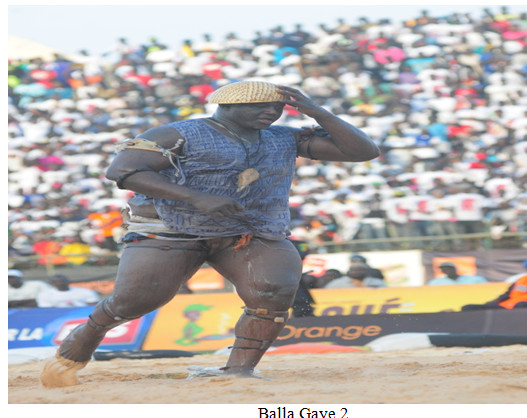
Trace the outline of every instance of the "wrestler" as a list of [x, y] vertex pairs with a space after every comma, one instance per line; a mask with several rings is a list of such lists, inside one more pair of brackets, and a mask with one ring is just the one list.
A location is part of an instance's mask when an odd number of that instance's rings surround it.
[[[125, 213], [127, 232], [123, 238], [124, 246], [112, 295], [96, 305], [87, 322], [74, 329], [61, 344], [54, 358], [46, 364], [41, 375], [42, 386], [53, 387], [77, 384], [76, 372], [87, 364], [108, 330], [159, 308], [171, 300], [182, 286], [206, 262], [233, 284], [245, 307], [235, 327], [235, 341], [223, 373], [250, 376], [263, 355], [283, 329], [301, 277], [302, 265], [298, 251], [288, 239], [289, 217], [288, 199], [297, 157], [336, 161], [366, 161], [377, 157], [380, 151], [373, 141], [361, 131], [318, 105], [297, 89], [258, 81], [243, 81], [226, 85], [209, 95], [209, 102], [219, 104], [212, 118], [190, 119], [152, 128], [121, 145], [106, 174], [117, 186], [136, 192]], [[285, 105], [293, 106], [319, 124], [318, 128], [298, 129], [282, 126], [271, 126], [281, 115]]]

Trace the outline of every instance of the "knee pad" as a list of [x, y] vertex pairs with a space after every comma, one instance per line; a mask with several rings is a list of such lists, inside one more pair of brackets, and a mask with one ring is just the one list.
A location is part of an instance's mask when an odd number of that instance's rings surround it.
[[285, 323], [289, 316], [289, 311], [279, 311], [269, 310], [265, 308], [259, 308], [255, 309], [246, 307], [244, 309], [245, 314], [249, 316], [261, 319], [272, 321], [276, 323]]
[[[287, 286], [278, 285], [270, 288], [258, 288], [253, 290], [250, 297], [244, 302], [253, 306], [268, 306], [268, 308], [259, 308], [255, 309], [249, 308], [245, 308], [247, 313], [259, 315], [266, 310], [270, 313], [273, 312], [285, 312], [290, 309], [294, 301], [298, 286], [298, 282], [293, 285]], [[257, 314], [256, 311], [260, 312]]]
[[[266, 351], [274, 341], [284, 326], [289, 316], [289, 311], [274, 311], [263, 308], [254, 309], [245, 307], [243, 315], [235, 331], [235, 342], [231, 349], [236, 350], [251, 350]], [[259, 322], [257, 326], [254, 321]]]

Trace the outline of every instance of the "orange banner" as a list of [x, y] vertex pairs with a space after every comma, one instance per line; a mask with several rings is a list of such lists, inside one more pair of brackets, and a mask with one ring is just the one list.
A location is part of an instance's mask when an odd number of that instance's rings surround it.
[[243, 303], [235, 293], [213, 293], [197, 295], [178, 295], [170, 302], [160, 309], [145, 339], [143, 350], [169, 349], [195, 351], [214, 351], [232, 344], [234, 340], [234, 327], [242, 311]]
[[315, 311], [315, 316], [337, 315], [372, 314], [387, 313], [391, 314], [412, 313], [430, 313], [452, 311], [459, 311], [463, 305], [471, 303], [483, 303], [495, 298], [506, 290], [509, 284], [501, 282], [495, 283], [438, 286], [426, 286], [391, 288], [337, 289], [314, 289], [312, 294], [316, 302]]
[[[485, 302], [494, 298], [506, 290], [508, 283], [488, 283], [482, 284], [442, 286], [428, 286], [370, 289], [317, 289], [312, 292], [316, 302], [315, 309], [315, 316], [379, 314], [425, 313], [453, 311], [459, 311], [464, 304]], [[142, 348], [146, 350], [167, 349], [195, 351], [214, 351], [231, 345], [234, 341], [234, 327], [242, 312], [243, 301], [234, 293], [213, 293], [197, 295], [179, 295], [158, 311]]]

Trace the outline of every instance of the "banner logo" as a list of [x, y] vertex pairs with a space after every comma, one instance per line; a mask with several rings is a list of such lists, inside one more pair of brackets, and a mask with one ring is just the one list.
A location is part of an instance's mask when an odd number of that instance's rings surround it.
[[[130, 344], [135, 342], [141, 325], [141, 318], [138, 318], [120, 325], [108, 331], [104, 339], [102, 340], [101, 345], [118, 344]], [[80, 324], [87, 322], [85, 318], [76, 320], [66, 321], [61, 327], [53, 339], [53, 344], [60, 345], [65, 338]]]
[[292, 325], [286, 325], [278, 338], [279, 340], [296, 339], [308, 339], [308, 340], [324, 338], [340, 338], [344, 340], [354, 340], [360, 338], [361, 336], [374, 337], [378, 335], [382, 332], [382, 327], [376, 325], [360, 326], [348, 326], [344, 327], [340, 326], [310, 327], [296, 327]]

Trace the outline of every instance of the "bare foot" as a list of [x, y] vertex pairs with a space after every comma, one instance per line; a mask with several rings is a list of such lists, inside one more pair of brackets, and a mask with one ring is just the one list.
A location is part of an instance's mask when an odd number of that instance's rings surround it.
[[81, 384], [76, 375], [77, 371], [85, 367], [88, 362], [77, 362], [66, 359], [58, 354], [58, 351], [54, 359], [49, 360], [44, 366], [40, 376], [40, 381], [44, 388], [51, 388], [71, 386]]

